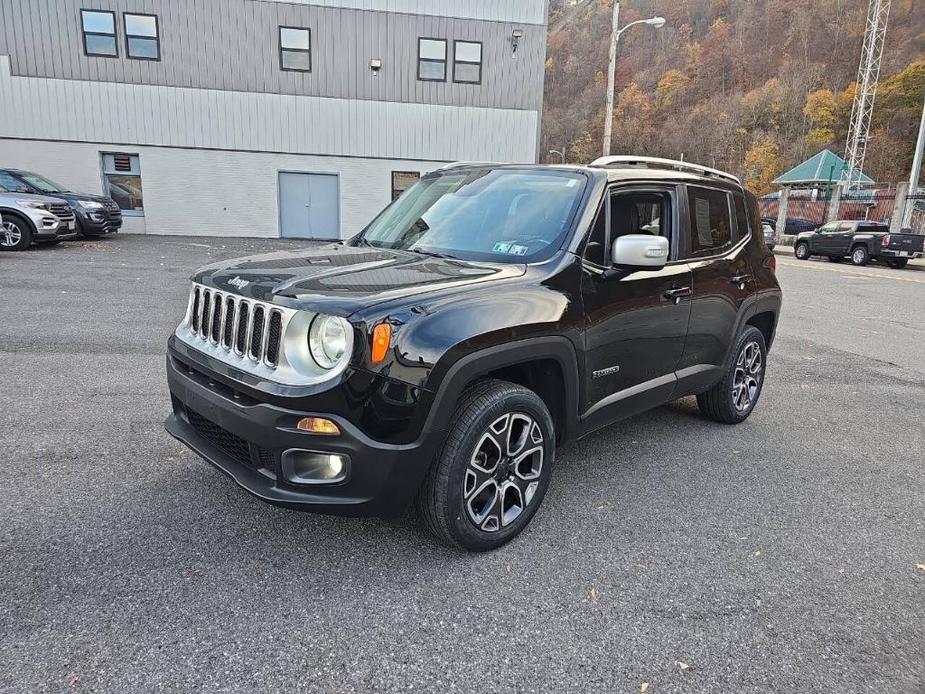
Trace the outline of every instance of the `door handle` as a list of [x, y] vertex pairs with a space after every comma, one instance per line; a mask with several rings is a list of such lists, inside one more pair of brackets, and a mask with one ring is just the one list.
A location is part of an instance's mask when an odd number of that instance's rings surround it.
[[750, 279], [750, 275], [746, 274], [739, 274], [741, 275], [736, 275], [730, 278], [729, 281], [734, 284], [743, 284]]
[[689, 287], [674, 288], [664, 291], [662, 296], [666, 299], [671, 300], [676, 304], [679, 304], [682, 297], [692, 295], [692, 289]]

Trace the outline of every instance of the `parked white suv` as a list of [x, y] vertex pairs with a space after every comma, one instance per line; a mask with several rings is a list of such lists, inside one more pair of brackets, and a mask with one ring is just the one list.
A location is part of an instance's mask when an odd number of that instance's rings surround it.
[[57, 198], [7, 190], [0, 181], [0, 214], [2, 218], [0, 229], [0, 251], [24, 250], [34, 242], [43, 243], [54, 243], [77, 236], [75, 215], [67, 203]]

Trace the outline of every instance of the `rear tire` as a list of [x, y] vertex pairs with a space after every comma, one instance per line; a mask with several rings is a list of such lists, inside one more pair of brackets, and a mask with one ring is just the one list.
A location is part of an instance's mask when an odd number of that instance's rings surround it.
[[758, 401], [763, 387], [766, 365], [767, 350], [763, 333], [753, 326], [747, 325], [741, 333], [732, 352], [733, 356], [722, 379], [708, 391], [697, 396], [697, 400], [700, 411], [707, 418], [721, 423], [736, 424], [748, 418]]
[[555, 451], [555, 434], [552, 419], [544, 402], [536, 393], [521, 386], [498, 380], [485, 380], [477, 383], [464, 392], [451, 419], [452, 424], [442, 448], [430, 469], [417, 498], [418, 512], [431, 532], [442, 541], [450, 545], [477, 552], [493, 550], [514, 538], [528, 525], [543, 499], [550, 481]]
[[32, 244], [32, 234], [30, 226], [28, 222], [17, 214], [9, 213], [4, 213], [2, 227], [0, 227], [0, 251], [21, 251], [26, 249]]
[[906, 267], [908, 263], [908, 259], [904, 258], [902, 259], [888, 260], [888, 266], [895, 269], [902, 269]]
[[863, 245], [858, 245], [853, 248], [851, 252], [851, 260], [853, 265], [858, 266], [864, 266], [869, 263], [870, 257], [867, 247]]
[[810, 257], [809, 246], [807, 242], [801, 242], [796, 244], [795, 249], [795, 258], [802, 260], [808, 260]]

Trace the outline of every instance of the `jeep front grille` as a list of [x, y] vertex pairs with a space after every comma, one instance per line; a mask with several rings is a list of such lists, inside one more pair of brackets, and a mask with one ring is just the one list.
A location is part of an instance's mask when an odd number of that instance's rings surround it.
[[269, 339], [266, 316], [270, 316], [270, 323], [282, 326], [282, 309], [263, 302], [248, 299], [232, 294], [194, 285], [191, 294], [191, 308], [188, 323], [189, 329], [201, 339], [228, 352], [234, 351], [239, 355], [245, 355], [253, 361], [275, 367], [279, 361], [280, 339]]
[[[176, 338], [201, 353], [254, 376], [259, 380], [294, 386], [314, 384], [329, 380], [347, 368], [348, 359], [335, 369], [325, 369], [319, 366], [311, 356], [308, 346], [308, 336], [310, 325], [316, 314], [308, 310], [300, 310], [264, 301], [247, 298], [231, 292], [220, 290], [193, 282], [190, 291], [186, 316], [175, 331]], [[354, 339], [353, 331], [348, 331], [347, 353], [352, 355]]]

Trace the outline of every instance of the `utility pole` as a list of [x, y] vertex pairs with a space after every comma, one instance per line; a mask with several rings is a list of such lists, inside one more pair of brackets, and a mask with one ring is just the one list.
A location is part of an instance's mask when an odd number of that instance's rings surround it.
[[609, 156], [611, 152], [612, 126], [614, 100], [615, 82], [616, 51], [620, 33], [619, 28], [619, 22], [620, 4], [619, 0], [613, 0], [612, 29], [609, 57], [605, 118], [603, 142], [603, 156]]
[[923, 102], [923, 108], [914, 157], [909, 180], [909, 185], [902, 224], [903, 228], [911, 226], [912, 211], [917, 198], [910, 200], [908, 196], [916, 196], [918, 192], [918, 188], [923, 159], [925, 155], [925, 102]]
[[857, 78], [857, 88], [853, 103], [845, 154], [848, 165], [841, 178], [840, 185], [850, 189], [859, 183], [865, 162], [871, 119], [879, 76], [882, 57], [884, 38], [892, 0], [870, 0], [864, 40]]

